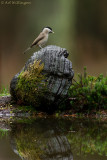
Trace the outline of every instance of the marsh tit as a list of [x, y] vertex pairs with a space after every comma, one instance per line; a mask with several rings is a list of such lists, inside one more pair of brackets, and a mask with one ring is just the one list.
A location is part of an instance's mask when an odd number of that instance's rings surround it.
[[33, 42], [30, 47], [25, 50], [24, 53], [24, 54], [28, 51], [35, 45], [40, 46], [38, 47], [42, 48], [42, 46], [46, 43], [48, 39], [49, 33], [55, 33], [53, 32], [51, 27], [45, 27], [39, 35]]

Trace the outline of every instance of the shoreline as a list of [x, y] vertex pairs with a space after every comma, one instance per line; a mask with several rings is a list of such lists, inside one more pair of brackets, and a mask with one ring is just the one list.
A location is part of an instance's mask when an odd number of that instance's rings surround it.
[[15, 104], [11, 104], [11, 96], [9, 95], [7, 96], [1, 96], [0, 99], [0, 118], [5, 118], [3, 119], [7, 118], [5, 119], [12, 117], [31, 117], [29, 118], [37, 117], [41, 117], [48, 116], [46, 117], [50, 116], [59, 117], [65, 118], [63, 117], [79, 118], [93, 118], [98, 119], [107, 120], [107, 110], [100, 110], [84, 111], [78, 112], [74, 110], [70, 109], [72, 110], [67, 110], [60, 112], [62, 111], [57, 111], [54, 113], [50, 115], [50, 114], [40, 111], [38, 111], [33, 108], [33, 111], [31, 107], [26, 106], [22, 106]]

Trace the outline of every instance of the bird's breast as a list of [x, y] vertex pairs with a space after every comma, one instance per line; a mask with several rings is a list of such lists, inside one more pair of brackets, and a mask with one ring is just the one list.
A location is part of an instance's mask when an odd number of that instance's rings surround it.
[[38, 42], [38, 45], [43, 45], [47, 42], [48, 38], [48, 35], [46, 35], [42, 40]]

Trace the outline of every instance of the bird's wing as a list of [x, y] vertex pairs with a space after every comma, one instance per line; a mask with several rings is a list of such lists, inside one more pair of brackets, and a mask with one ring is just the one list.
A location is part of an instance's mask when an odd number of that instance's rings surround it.
[[41, 40], [45, 37], [44, 33], [41, 32], [38, 37], [34, 40], [31, 46], [32, 47], [35, 45]]

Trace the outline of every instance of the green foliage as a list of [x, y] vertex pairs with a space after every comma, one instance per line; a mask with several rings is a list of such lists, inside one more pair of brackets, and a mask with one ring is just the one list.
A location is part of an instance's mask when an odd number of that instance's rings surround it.
[[10, 130], [3, 128], [5, 129], [0, 128], [0, 139], [3, 138], [3, 137], [8, 135], [8, 131]]
[[84, 109], [88, 110], [93, 109], [107, 109], [107, 75], [105, 78], [102, 74], [97, 77], [87, 75], [86, 68], [85, 66], [84, 69], [84, 74], [78, 74], [78, 81], [74, 81], [73, 85], [70, 87], [69, 92], [70, 103], [73, 109], [74, 108], [76, 110]]
[[[88, 119], [87, 123], [84, 119], [85, 122], [81, 122], [81, 127], [79, 126], [80, 124], [80, 122], [78, 122], [78, 127], [75, 123], [72, 125], [71, 132], [76, 130], [76, 135], [74, 131], [74, 134], [68, 133], [67, 137], [71, 146], [73, 146], [72, 148], [72, 152], [77, 155], [80, 156], [80, 155], [84, 157], [84, 156], [93, 155], [97, 153], [99, 156], [103, 155], [107, 156], [107, 140], [106, 135], [107, 129], [105, 124], [103, 123], [98, 122], [90, 121]], [[88, 157], [87, 158], [88, 160]]]
[[8, 87], [2, 87], [0, 90], [0, 96], [5, 96], [9, 95], [9, 91]]
[[18, 107], [14, 109], [14, 111], [16, 114], [19, 110], [20, 111], [23, 113], [29, 112], [30, 113], [34, 113], [36, 111], [34, 107], [32, 106], [28, 106], [18, 105], [20, 106], [16, 106]]
[[40, 61], [36, 61], [36, 59], [33, 64], [30, 64], [27, 70], [23, 71], [20, 73], [18, 82], [16, 88], [17, 94], [17, 96], [18, 94], [17, 99], [20, 99], [20, 101], [24, 102], [24, 103], [38, 106], [40, 102], [40, 98], [43, 97], [44, 93], [47, 89], [47, 83], [45, 82], [46, 78], [45, 75], [42, 74], [42, 71], [44, 67], [44, 64], [40, 64]]

